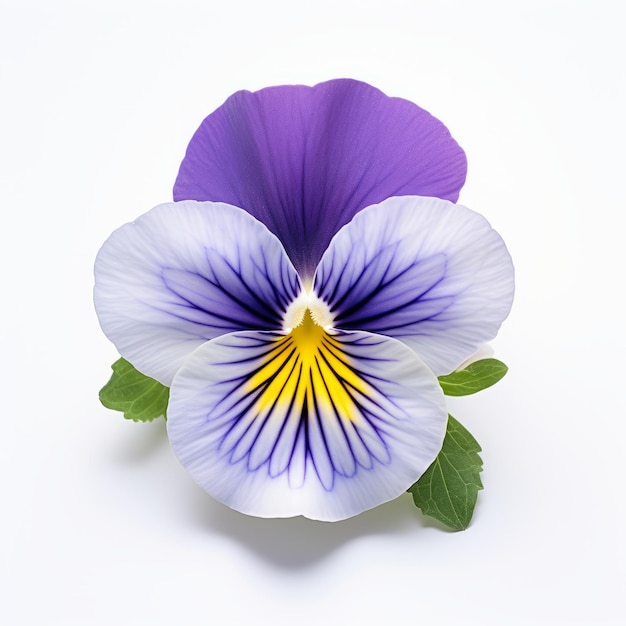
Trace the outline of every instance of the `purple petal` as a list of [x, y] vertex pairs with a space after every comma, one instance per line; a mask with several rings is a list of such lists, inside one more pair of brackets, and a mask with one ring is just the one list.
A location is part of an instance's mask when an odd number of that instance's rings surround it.
[[314, 281], [314, 292], [328, 306], [336, 328], [351, 330], [359, 329], [395, 337], [410, 346], [437, 375], [447, 374], [475, 352], [484, 343], [494, 337], [510, 310], [514, 289], [514, 271], [510, 256], [503, 241], [482, 216], [462, 206], [434, 198], [401, 197], [386, 199], [381, 205], [365, 209], [336, 235], [320, 263]]
[[159, 205], [135, 221], [116, 230], [104, 244], [96, 259], [94, 299], [101, 326], [120, 353], [142, 372], [168, 386], [186, 356], [203, 343], [222, 334], [245, 329], [280, 330], [287, 307], [300, 291], [300, 282], [279, 241], [258, 221], [242, 210], [225, 204], [188, 202]]
[[432, 196], [455, 201], [465, 180], [466, 156], [444, 125], [421, 108], [403, 99], [389, 97], [367, 84], [342, 78], [314, 86], [290, 86], [272, 87], [253, 93], [246, 91], [237, 92], [203, 121], [190, 143], [174, 187], [174, 198], [221, 201], [243, 208], [265, 224], [281, 241], [301, 277], [310, 278], [334, 234], [360, 210], [392, 196], [411, 195]]

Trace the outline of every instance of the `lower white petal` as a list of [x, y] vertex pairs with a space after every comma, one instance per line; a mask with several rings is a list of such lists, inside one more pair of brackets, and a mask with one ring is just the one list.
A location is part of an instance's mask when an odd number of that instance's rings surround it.
[[196, 480], [209, 494], [238, 511], [262, 517], [289, 517], [298, 515], [329, 521], [347, 518], [401, 495], [428, 468], [440, 450], [446, 429], [447, 414], [443, 394], [433, 373], [407, 346], [393, 339], [364, 332], [327, 332], [316, 325], [308, 337], [296, 329], [288, 335], [258, 331], [240, 332], [222, 336], [203, 345], [189, 357], [173, 381], [168, 412], [168, 433], [175, 454]]

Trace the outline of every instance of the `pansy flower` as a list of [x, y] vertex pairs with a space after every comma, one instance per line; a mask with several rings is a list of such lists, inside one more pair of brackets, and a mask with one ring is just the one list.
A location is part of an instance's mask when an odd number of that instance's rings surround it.
[[495, 335], [511, 306], [514, 269], [503, 241], [482, 216], [454, 203], [465, 178], [465, 155], [440, 122], [412, 103], [385, 95], [364, 83], [339, 79], [312, 87], [292, 86], [236, 93], [202, 123], [190, 144], [174, 188], [175, 202], [161, 205], [114, 232], [101, 249], [96, 262], [95, 304], [103, 330], [136, 369], [170, 388], [167, 429], [174, 452], [196, 481], [213, 497], [244, 513], [265, 517], [303, 516], [323, 520], [341, 520], [399, 496], [423, 474], [441, 450], [448, 415], [438, 376], [449, 373]]

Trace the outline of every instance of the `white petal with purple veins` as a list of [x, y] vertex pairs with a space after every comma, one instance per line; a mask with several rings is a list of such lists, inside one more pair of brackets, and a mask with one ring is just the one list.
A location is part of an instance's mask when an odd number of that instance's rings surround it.
[[337, 328], [352, 330], [360, 329], [397, 338], [415, 350], [437, 375], [447, 374], [472, 354], [484, 343], [494, 337], [510, 310], [514, 289], [514, 269], [504, 242], [483, 217], [465, 207], [435, 198], [405, 196], [392, 198], [363, 210], [335, 236], [319, 264], [314, 281], [314, 294], [327, 304]]
[[209, 494], [236, 510], [262, 517], [287, 517], [299, 515], [326, 521], [344, 519], [401, 495], [429, 467], [441, 448], [448, 416], [438, 380], [414, 352], [396, 340], [363, 332], [329, 333], [308, 318], [290, 333], [242, 332], [225, 335], [203, 345], [189, 357], [173, 381], [168, 412], [168, 433], [175, 454], [196, 480]]
[[280, 329], [286, 309], [300, 291], [300, 281], [277, 238], [263, 225], [243, 210], [221, 203], [187, 201], [161, 205], [114, 232], [99, 252], [95, 266], [95, 305], [103, 330], [122, 355], [140, 371], [168, 386], [186, 356], [204, 342], [223, 334], [246, 329]]

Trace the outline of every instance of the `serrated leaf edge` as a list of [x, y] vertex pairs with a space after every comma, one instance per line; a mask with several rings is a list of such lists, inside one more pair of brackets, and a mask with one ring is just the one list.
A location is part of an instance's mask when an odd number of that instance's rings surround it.
[[[468, 527], [472, 519], [479, 491], [483, 489], [483, 485], [480, 474], [483, 470], [483, 462], [479, 454], [481, 447], [471, 433], [453, 417], [449, 414], [446, 434], [461, 451], [453, 453], [445, 452], [443, 444], [439, 454], [419, 480], [407, 490], [412, 494], [415, 506], [419, 508], [424, 515], [434, 518], [455, 531], [464, 530]], [[445, 459], [464, 485], [466, 490], [476, 490], [475, 494], [469, 494], [467, 509], [468, 513], [466, 521], [459, 516], [453, 500], [450, 496], [451, 492], [442, 467], [442, 457]], [[455, 514], [455, 519], [445, 514], [441, 509], [433, 495], [432, 483], [433, 479], [429, 479], [428, 492], [428, 498], [419, 502], [419, 488], [424, 488], [419, 482], [429, 475], [434, 478], [435, 472], [439, 473], [451, 509]], [[450, 456], [461, 455], [470, 457], [470, 464], [476, 471], [476, 478], [477, 484], [473, 486], [464, 480], [461, 473], [450, 460]], [[458, 433], [467, 435], [471, 447], [466, 448], [459, 440]], [[478, 464], [473, 461], [473, 454], [478, 458]]]

